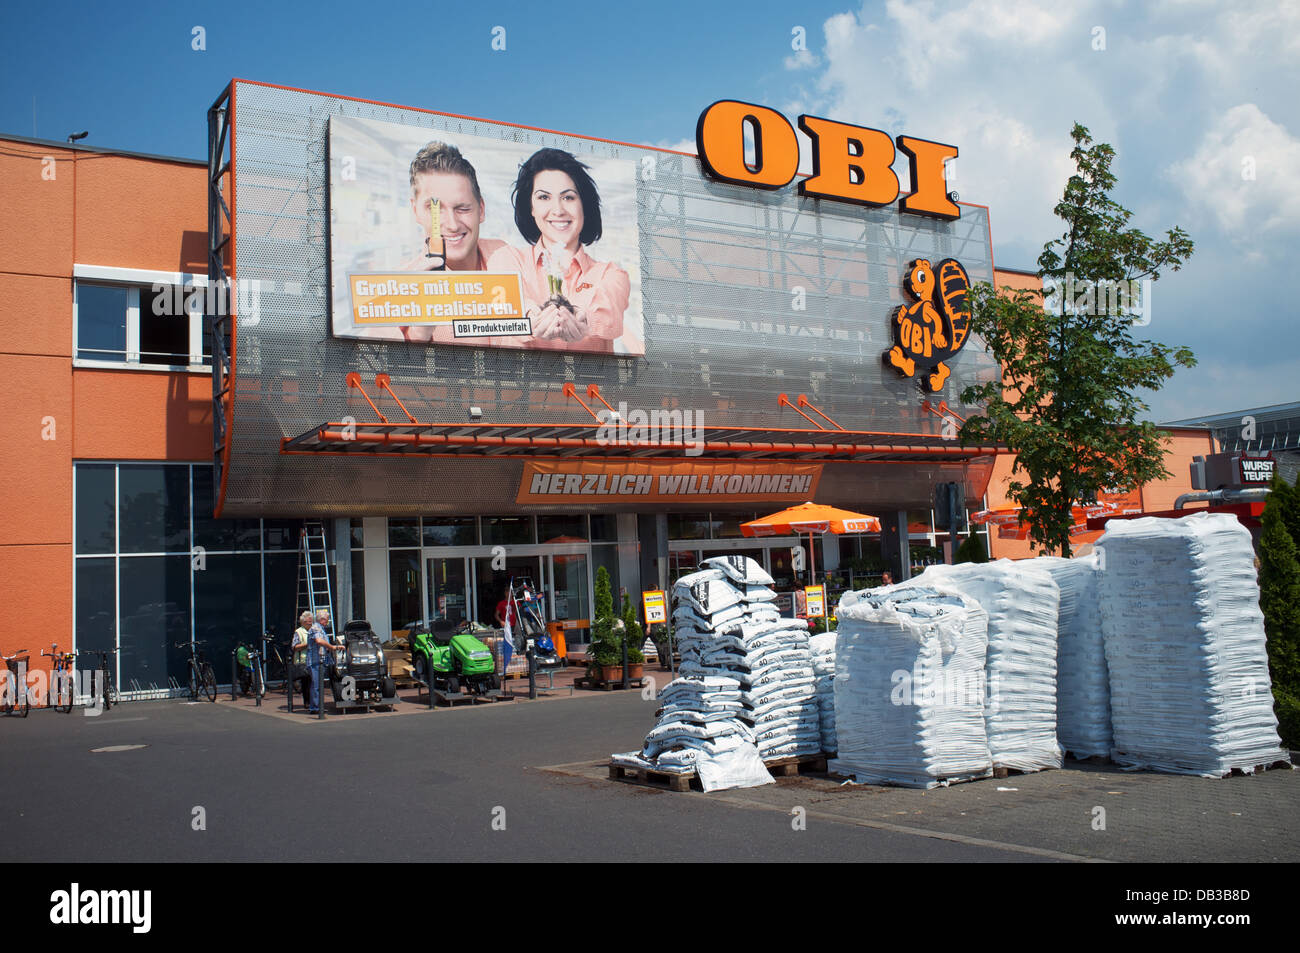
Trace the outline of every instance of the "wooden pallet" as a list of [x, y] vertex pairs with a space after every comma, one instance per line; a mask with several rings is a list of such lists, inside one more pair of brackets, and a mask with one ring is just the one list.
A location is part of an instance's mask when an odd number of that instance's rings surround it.
[[695, 771], [676, 772], [651, 769], [619, 764], [610, 761], [609, 767], [609, 779], [679, 792], [690, 791], [697, 776]]
[[[1290, 762], [1281, 760], [1254, 766], [1252, 771], [1256, 774], [1276, 768], [1289, 769], [1295, 768]], [[1246, 770], [1239, 768], [1233, 768], [1228, 776], [1233, 777], [1240, 777], [1247, 776]]]
[[1039, 773], [1046, 770], [1053, 770], [1050, 768], [1041, 768], [1028, 771], [1009, 767], [998, 766], [994, 766], [992, 777], [996, 779], [1004, 779], [1010, 776], [1019, 776]]
[[764, 761], [764, 765], [774, 777], [792, 777], [807, 773], [825, 774], [828, 770], [827, 766], [828, 756], [824, 753], [812, 755], [786, 756]]

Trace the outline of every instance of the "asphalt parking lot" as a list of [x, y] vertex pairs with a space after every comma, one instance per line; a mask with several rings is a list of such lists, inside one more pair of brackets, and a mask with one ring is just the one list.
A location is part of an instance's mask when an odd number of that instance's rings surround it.
[[635, 748], [652, 722], [656, 704], [635, 692], [590, 693], [448, 710], [413, 709], [400, 715], [315, 719], [235, 704], [171, 701], [124, 704], [98, 717], [35, 710], [29, 719], [0, 719], [8, 782], [0, 811], [0, 834], [13, 861], [626, 860], [1153, 862], [1288, 862], [1300, 854], [1300, 774], [1284, 769], [1216, 781], [1071, 763], [1064, 769], [927, 791], [848, 785], [817, 776], [782, 779], [772, 786], [712, 793], [676, 793], [608, 780], [607, 755]]

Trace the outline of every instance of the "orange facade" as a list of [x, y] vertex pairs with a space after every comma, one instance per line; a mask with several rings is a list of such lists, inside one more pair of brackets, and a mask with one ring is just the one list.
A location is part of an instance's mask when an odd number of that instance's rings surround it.
[[206, 273], [206, 168], [204, 163], [139, 157], [18, 140], [0, 140], [0, 349], [0, 557], [10, 622], [0, 634], [0, 651], [30, 650], [34, 669], [39, 667], [39, 652], [55, 641], [65, 648], [72, 644], [73, 516], [73, 460], [203, 461], [211, 458], [211, 381], [208, 375], [73, 367], [73, 265], [105, 266], [174, 273]]

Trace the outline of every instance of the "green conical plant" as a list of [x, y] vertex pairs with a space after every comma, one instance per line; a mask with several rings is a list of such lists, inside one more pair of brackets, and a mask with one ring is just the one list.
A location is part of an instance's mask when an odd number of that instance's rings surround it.
[[642, 664], [645, 660], [643, 649], [645, 637], [641, 623], [638, 619], [636, 610], [626, 592], [623, 596], [621, 617], [624, 623], [624, 638], [627, 643], [628, 658], [629, 664]]
[[953, 563], [985, 563], [990, 560], [983, 540], [973, 529], [966, 538], [958, 547], [954, 555]]
[[596, 572], [594, 594], [594, 612], [591, 641], [589, 652], [589, 674], [596, 675], [595, 668], [621, 664], [621, 642], [613, 624], [615, 619], [611, 584], [607, 569], [601, 565]]
[[1279, 477], [1274, 479], [1274, 492], [1265, 508], [1259, 548], [1260, 605], [1264, 615], [1270, 675], [1281, 737], [1284, 747], [1300, 747], [1300, 561], [1297, 557], [1297, 547], [1284, 522], [1291, 492]]

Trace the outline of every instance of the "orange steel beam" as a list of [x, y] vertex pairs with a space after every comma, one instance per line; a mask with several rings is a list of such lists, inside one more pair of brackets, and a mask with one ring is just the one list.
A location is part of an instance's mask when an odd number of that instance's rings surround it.
[[829, 422], [838, 430], [842, 429], [839, 424], [810, 402], [804, 394], [800, 394], [797, 398], [797, 405], [800, 407], [808, 407], [820, 416]]
[[386, 424], [389, 422], [387, 418], [376, 406], [366, 393], [362, 387], [360, 375], [356, 372], [350, 372], [346, 377], [346, 383], [348, 387], [357, 389], [361, 392], [366, 401], [382, 422]]
[[385, 373], [381, 373], [376, 376], [375, 381], [376, 387], [382, 390], [386, 390], [401, 409], [410, 422], [414, 424], [419, 422], [410, 413], [392, 389], [390, 376]]
[[598, 385], [594, 384], [587, 385], [587, 396], [597, 398], [607, 408], [613, 413], [618, 413], [605, 399], [600, 393]]
[[[321, 440], [360, 444], [379, 443], [407, 445], [436, 444], [459, 446], [551, 446], [569, 448], [607, 448], [607, 444], [599, 439], [554, 437], [542, 438], [441, 434], [370, 433], [363, 430], [352, 433], [344, 429], [336, 430], [323, 429], [317, 433]], [[998, 453], [998, 448], [921, 447], [890, 444], [845, 444], [827, 445], [776, 442], [766, 443], [705, 441], [701, 451], [781, 451], [797, 453], [820, 453], [831, 455], [869, 453], [887, 453], [926, 456], [967, 456], [977, 452]], [[668, 441], [657, 443], [646, 442], [645, 448], [677, 448], [685, 445], [681, 442]], [[341, 422], [328, 426], [345, 427]], [[283, 447], [291, 438], [282, 438]], [[318, 451], [304, 450], [295, 452], [311, 453]]]
[[572, 397], [595, 419], [599, 422], [601, 420], [582, 399], [577, 393], [574, 383], [565, 381], [562, 388], [562, 393], [566, 396]]
[[[890, 438], [916, 439], [929, 441], [938, 439], [935, 434], [873, 431], [829, 430], [825, 428], [814, 430], [807, 429], [713, 425], [700, 427], [701, 432], [733, 432], [738, 431], [748, 434], [790, 434], [814, 436], [834, 435], [847, 437]], [[569, 427], [597, 431], [605, 426], [596, 417], [597, 423], [515, 423], [503, 422], [473, 423], [444, 421], [440, 422], [426, 422], [416, 421], [411, 424], [384, 422], [359, 422], [352, 425], [358, 428], [389, 426], [406, 428], [410, 426], [455, 428], [460, 431], [513, 429], [546, 430]], [[342, 422], [325, 422], [321, 427], [340, 427], [345, 426]], [[816, 445], [822, 448], [834, 446], [828, 443]]]
[[827, 430], [824, 426], [814, 419], [806, 414], [790, 401], [787, 394], [781, 393], [778, 397], [778, 406], [788, 406], [815, 426], [820, 430]]
[[940, 401], [937, 411], [928, 399], [922, 402], [921, 408], [942, 418], [950, 416], [964, 424], [967, 420], [950, 409], [945, 401]]

